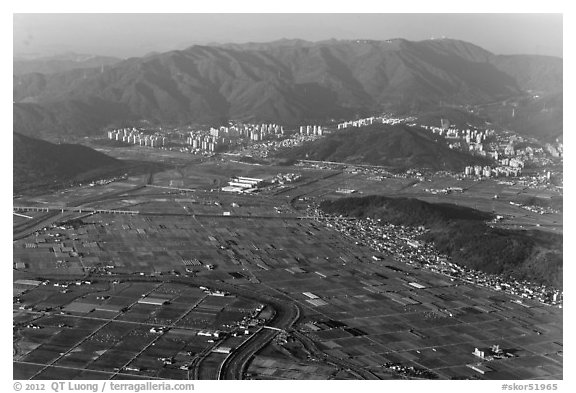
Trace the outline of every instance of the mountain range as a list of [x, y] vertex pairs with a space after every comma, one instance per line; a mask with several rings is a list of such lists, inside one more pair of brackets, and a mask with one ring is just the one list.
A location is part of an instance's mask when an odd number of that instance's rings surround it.
[[413, 113], [432, 109], [444, 105], [479, 105], [523, 96], [527, 93], [550, 94], [562, 92], [562, 58], [523, 55], [500, 56], [463, 41], [444, 39], [415, 42], [401, 39], [383, 41], [363, 40], [334, 40], [315, 42], [284, 40], [268, 43], [233, 44], [208, 46], [195, 45], [187, 49], [127, 59], [105, 67], [75, 69], [54, 73], [30, 73], [14, 76], [14, 130], [24, 134], [43, 137], [54, 135], [89, 135], [99, 132], [105, 126], [140, 120], [169, 124], [216, 124], [232, 120], [273, 122], [289, 125], [345, 119], [386, 111]]

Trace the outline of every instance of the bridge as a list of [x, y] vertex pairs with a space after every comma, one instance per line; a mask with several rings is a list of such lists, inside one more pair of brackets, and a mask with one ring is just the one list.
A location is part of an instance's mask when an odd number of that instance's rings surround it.
[[276, 331], [285, 333], [287, 332], [283, 329], [271, 326], [270, 326], [265, 325], [261, 327], [264, 329], [267, 329]]
[[[72, 207], [50, 206], [13, 206], [13, 213], [16, 215], [22, 215], [17, 212], [33, 211], [31, 212], [65, 212], [114, 214], [136, 215], [157, 216], [190, 216], [207, 217], [229, 219], [264, 219], [301, 220], [312, 220], [317, 217], [311, 216], [273, 216], [251, 215], [228, 215], [204, 213], [175, 213], [153, 212], [142, 212], [134, 210], [124, 210], [98, 209], [87, 207]], [[338, 218], [342, 220], [353, 220], [350, 218]], [[23, 216], [27, 218], [33, 218], [28, 216]]]
[[66, 207], [44, 206], [13, 206], [13, 213], [26, 211], [41, 212], [50, 212], [59, 211], [62, 213], [67, 212], [90, 213], [99, 214], [97, 213], [106, 214], [127, 214], [132, 215], [139, 214], [139, 211], [125, 210], [99, 209], [92, 208], [86, 207]]
[[33, 217], [26, 215], [15, 212], [13, 212], [13, 215], [29, 219], [33, 219]]

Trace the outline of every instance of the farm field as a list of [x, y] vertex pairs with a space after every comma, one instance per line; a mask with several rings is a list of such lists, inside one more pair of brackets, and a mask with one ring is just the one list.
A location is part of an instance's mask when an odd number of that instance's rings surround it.
[[[303, 209], [312, 202], [345, 196], [338, 189], [354, 189], [357, 194], [409, 195], [431, 202], [451, 202], [507, 216], [501, 225], [533, 227], [537, 225], [562, 232], [561, 215], [539, 215], [509, 204], [518, 189], [495, 183], [492, 189], [465, 183], [465, 192], [433, 195], [423, 188], [464, 187], [453, 180], [435, 179], [425, 185], [408, 179], [369, 180], [366, 175], [334, 170], [271, 167], [208, 161], [155, 174], [148, 187], [144, 177], [93, 187], [70, 190], [57, 195], [15, 200], [14, 205], [63, 206], [87, 199], [91, 208], [134, 211], [139, 214], [93, 213], [53, 219], [52, 223], [28, 236], [14, 242], [14, 334], [14, 379], [219, 379], [227, 361], [251, 379], [354, 379], [343, 368], [377, 379], [452, 378], [493, 379], [563, 379], [563, 310], [472, 284], [397, 261], [392, 257], [375, 257], [375, 251], [306, 216]], [[297, 171], [302, 179], [284, 187], [268, 186], [253, 195], [226, 193], [218, 189], [233, 175], [269, 178], [280, 172]], [[270, 330], [276, 314], [281, 319], [281, 302], [298, 310], [297, 319], [276, 330]], [[476, 348], [488, 352], [496, 344], [506, 355], [483, 359], [473, 353]], [[234, 360], [244, 346], [255, 352], [247, 361]], [[306, 363], [307, 355], [330, 358], [330, 363]], [[97, 200], [104, 189], [109, 198]], [[493, 200], [493, 194], [511, 195]], [[211, 288], [225, 288], [224, 292], [212, 292]]]
[[[249, 323], [257, 315], [260, 304], [234, 295], [216, 296], [194, 286], [157, 282], [128, 282], [104, 281], [67, 287], [62, 291], [64, 283], [50, 282], [43, 284], [16, 281], [14, 290], [21, 289], [14, 311], [14, 379], [66, 379], [83, 378], [84, 372], [107, 379], [126, 377], [187, 379], [196, 362], [203, 372], [214, 372], [220, 364], [200, 361], [203, 353], [211, 351], [220, 344], [213, 338], [238, 330], [238, 326]], [[253, 331], [253, 326], [242, 329], [242, 334], [248, 337]], [[241, 336], [233, 344], [237, 346], [245, 339]]]

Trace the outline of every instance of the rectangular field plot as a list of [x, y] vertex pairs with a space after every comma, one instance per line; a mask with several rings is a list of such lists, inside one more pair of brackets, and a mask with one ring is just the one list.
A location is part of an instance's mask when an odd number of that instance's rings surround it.
[[[45, 314], [39, 318], [32, 311], [20, 310], [16, 313], [19, 338], [15, 343], [16, 352], [13, 358], [23, 364], [43, 365], [39, 368], [23, 366], [19, 372], [27, 378], [55, 378], [58, 374], [80, 379], [86, 369], [100, 378], [122, 377], [126, 376], [160, 378], [171, 375], [183, 376], [185, 370], [162, 371], [165, 367], [162, 358], [179, 357], [184, 364], [211, 345], [209, 337], [196, 335], [200, 329], [228, 329], [261, 304], [236, 296], [209, 296], [198, 288], [179, 284], [147, 283], [120, 283], [100, 294], [101, 287], [93, 286], [94, 294], [85, 289], [85, 298], [76, 297], [60, 300], [64, 314]], [[28, 292], [28, 301], [34, 305], [61, 294], [58, 287], [38, 287]], [[163, 304], [143, 304], [136, 302], [145, 295], [168, 301]], [[91, 311], [100, 306], [116, 307], [116, 311]], [[171, 327], [166, 330], [154, 330], [160, 327]], [[177, 320], [180, 326], [193, 329], [176, 328]], [[103, 304], [91, 303], [97, 301]]]
[[138, 352], [132, 351], [126, 351], [114, 349], [111, 349], [106, 351], [102, 354], [96, 359], [87, 366], [88, 369], [93, 370], [99, 371], [114, 372], [128, 363], [134, 358]]
[[44, 366], [35, 364], [30, 364], [18, 362], [13, 362], [13, 380], [27, 380], [31, 378], [39, 372], [41, 371]]
[[[340, 198], [337, 188], [352, 188], [369, 194], [406, 194], [432, 202], [447, 202], [514, 215], [510, 225], [535, 225], [546, 220], [507, 203], [522, 190], [492, 183], [462, 182], [446, 178], [433, 178], [430, 183], [408, 179], [370, 179], [364, 174], [296, 168], [312, 183], [272, 189], [260, 195], [234, 195], [208, 191], [180, 193], [176, 190], [147, 187], [101, 205], [135, 208], [147, 214], [129, 215], [96, 214], [83, 218], [76, 228], [53, 227], [14, 243], [14, 262], [26, 263], [26, 269], [17, 271], [18, 278], [41, 277], [46, 273], [82, 277], [86, 267], [100, 282], [77, 285], [72, 277], [66, 286], [16, 284], [14, 288], [15, 375], [24, 378], [70, 378], [113, 379], [164, 378], [185, 379], [197, 375], [202, 379], [216, 379], [227, 352], [251, 346], [251, 341], [241, 345], [257, 328], [267, 325], [258, 336], [277, 334], [252, 356], [246, 364], [250, 379], [338, 379], [355, 378], [347, 369], [362, 368], [384, 379], [413, 378], [389, 367], [390, 363], [432, 371], [438, 378], [523, 379], [563, 378], [563, 310], [526, 300], [519, 304], [518, 297], [449, 278], [401, 261], [385, 253], [372, 250], [360, 239], [356, 242], [329, 226], [302, 216], [308, 213], [292, 209], [326, 198]], [[279, 168], [242, 165], [211, 160], [158, 174], [153, 180], [157, 185], [214, 188], [213, 180], [225, 184], [231, 173], [258, 176]], [[273, 296], [281, 303], [298, 305], [299, 320], [291, 326], [281, 318], [262, 320], [271, 307], [264, 303]], [[476, 347], [486, 351], [496, 344], [514, 356], [484, 362], [492, 370], [483, 375], [466, 366], [482, 361], [472, 353]], [[345, 361], [336, 368], [308, 349], [295, 330], [307, 336], [323, 352]], [[462, 194], [434, 195], [424, 189], [465, 186]], [[248, 334], [235, 328], [240, 324], [250, 326]], [[226, 296], [214, 296], [216, 288], [230, 293]], [[73, 201], [73, 196], [64, 193], [62, 201]], [[200, 357], [199, 368], [187, 368]], [[410, 256], [407, 245], [399, 249]], [[87, 196], [94, 191], [81, 190]]]

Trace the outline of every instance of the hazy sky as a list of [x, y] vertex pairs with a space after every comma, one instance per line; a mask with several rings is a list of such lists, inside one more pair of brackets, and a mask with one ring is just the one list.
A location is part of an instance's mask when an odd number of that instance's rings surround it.
[[185, 48], [196, 43], [227, 42], [271, 41], [283, 38], [298, 38], [315, 41], [333, 38], [340, 39], [377, 39], [404, 38], [412, 40], [446, 37], [469, 41], [497, 54], [540, 54], [563, 57], [563, 21], [562, 14], [331, 14], [295, 14], [285, 13], [263, 14], [152, 14], [24, 14], [13, 14], [13, 46], [15, 55], [28, 54], [48, 55], [70, 51], [124, 57], [143, 55], [152, 51], [163, 51]]

